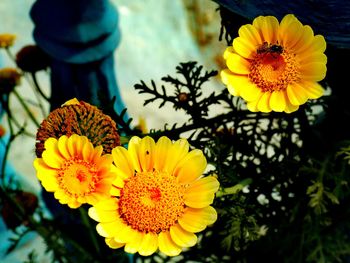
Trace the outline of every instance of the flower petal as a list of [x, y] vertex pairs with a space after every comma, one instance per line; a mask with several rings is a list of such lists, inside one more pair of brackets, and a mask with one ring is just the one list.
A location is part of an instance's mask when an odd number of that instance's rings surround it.
[[287, 94], [288, 98], [291, 103], [292, 104], [298, 106], [303, 104], [308, 100], [308, 96], [306, 90], [298, 83], [292, 83], [294, 84], [289, 84], [287, 88]]
[[303, 82], [302, 84], [307, 94], [310, 99], [316, 99], [320, 97], [324, 94], [324, 90], [322, 86], [319, 84], [315, 82]]
[[117, 249], [122, 247], [126, 244], [122, 243], [116, 242], [114, 238], [105, 238], [105, 241], [108, 246], [113, 249]]
[[269, 92], [264, 92], [257, 103], [257, 109], [262, 112], [271, 112], [270, 103], [270, 99], [271, 93]]
[[195, 149], [190, 152], [185, 156], [183, 158], [174, 169], [174, 175], [177, 176], [177, 179], [179, 183], [187, 184], [192, 182], [201, 176], [205, 169], [207, 164], [206, 159], [204, 156], [203, 152], [201, 150]]
[[88, 215], [94, 220], [100, 222], [110, 222], [115, 221], [119, 218], [119, 214], [115, 211], [117, 210], [105, 210], [97, 209], [93, 207], [90, 207], [88, 211]]
[[118, 174], [122, 174], [123, 178], [127, 178], [133, 176], [134, 174], [134, 170], [131, 158], [128, 151], [124, 147], [118, 146], [119, 147], [115, 147], [112, 151], [112, 155], [115, 166], [118, 168]]
[[170, 234], [172, 239], [178, 246], [183, 247], [191, 247], [195, 245], [197, 241], [197, 236], [193, 233], [184, 230], [178, 223], [170, 228]]
[[279, 23], [276, 17], [272, 16], [259, 16], [253, 20], [253, 25], [261, 35], [262, 40], [267, 42], [270, 43], [276, 43], [277, 39], [277, 34], [279, 26]]
[[240, 27], [238, 32], [239, 36], [246, 39], [251, 43], [257, 48], [263, 41], [257, 29], [253, 25], [249, 24], [248, 24]]
[[279, 90], [281, 91], [276, 91], [272, 92], [270, 99], [270, 106], [273, 111], [280, 112], [284, 111], [284, 110], [286, 107], [286, 95], [284, 90]]
[[143, 234], [143, 233], [135, 231], [135, 235], [132, 240], [133, 241], [129, 241], [131, 242], [126, 243], [125, 248], [124, 247], [125, 252], [130, 253], [135, 253], [139, 250], [141, 243], [140, 245], [140, 240], [142, 240]]
[[249, 74], [250, 72], [250, 62], [246, 59], [242, 57], [237, 54], [230, 54], [227, 58], [226, 63], [228, 67], [230, 70], [231, 71], [237, 74]]
[[238, 37], [233, 40], [233, 47], [235, 52], [241, 56], [247, 59], [250, 59], [256, 52], [256, 46], [248, 40], [242, 37]]
[[143, 234], [142, 241], [140, 242], [140, 246], [138, 250], [139, 254], [143, 256], [148, 256], [153, 254], [158, 248], [158, 238], [157, 234], [153, 233], [149, 232], [151, 233], [147, 233]]
[[321, 81], [326, 75], [326, 73], [327, 69], [325, 64], [324, 63], [316, 62], [311, 62], [309, 63], [305, 63], [300, 66], [300, 72], [302, 75], [302, 79], [304, 80], [317, 81]]
[[169, 150], [167, 158], [165, 163], [164, 170], [165, 171], [166, 171], [170, 174], [172, 174], [176, 165], [181, 161], [188, 152], [189, 150], [189, 144], [187, 140], [185, 139], [180, 139], [173, 143], [173, 144]]
[[301, 22], [292, 14], [287, 14], [282, 20], [280, 24], [280, 26], [278, 38], [279, 43], [280, 43], [284, 46], [289, 48], [293, 48], [300, 40], [302, 36], [303, 28], [303, 26]]
[[184, 196], [184, 201], [187, 206], [194, 208], [203, 208], [210, 205], [213, 201], [215, 192], [219, 189], [219, 185], [220, 185], [218, 181], [215, 177], [211, 176], [207, 176], [198, 180], [193, 183], [188, 187]]
[[152, 171], [154, 166], [154, 160], [155, 144], [154, 139], [149, 136], [147, 136], [141, 139], [138, 155], [142, 171]]
[[217, 213], [216, 211], [213, 207], [209, 206], [202, 209], [196, 209], [188, 207], [186, 209], [184, 213], [179, 219], [178, 221], [182, 228], [189, 232], [193, 232], [194, 233], [202, 231], [209, 225], [214, 223], [217, 219]]
[[226, 85], [229, 92], [231, 94], [234, 96], [239, 96], [239, 89], [237, 89], [231, 84], [235, 81], [232, 79], [238, 75], [233, 74], [230, 70], [226, 69], [220, 72], [220, 76], [223, 83]]
[[169, 232], [160, 232], [158, 238], [159, 250], [168, 256], [176, 256], [180, 254], [182, 250], [181, 247], [174, 243], [171, 237]]
[[128, 146], [128, 150], [132, 164], [133, 168], [138, 172], [140, 172], [142, 171], [141, 166], [138, 155], [141, 141], [141, 138], [137, 137], [138, 136], [133, 136], [130, 140]]
[[155, 155], [156, 157], [154, 161], [154, 168], [158, 171], [162, 171], [164, 168], [166, 164], [167, 157], [169, 153], [169, 149], [171, 148], [172, 144], [171, 140], [167, 137], [165, 136], [161, 136], [163, 137], [159, 138], [156, 144], [155, 149]]

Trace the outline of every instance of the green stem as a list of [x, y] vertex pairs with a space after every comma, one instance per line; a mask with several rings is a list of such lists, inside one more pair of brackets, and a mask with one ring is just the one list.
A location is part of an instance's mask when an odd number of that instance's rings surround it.
[[22, 98], [14, 88], [13, 93], [14, 93], [16, 97], [19, 101], [28, 115], [31, 120], [38, 126], [36, 127], [40, 127], [40, 125], [38, 121], [37, 121], [32, 113]]
[[94, 246], [97, 253], [100, 254], [100, 249], [96, 235], [96, 231], [94, 231], [94, 229], [90, 223], [90, 221], [86, 211], [83, 207], [80, 207], [79, 210], [81, 217], [83, 223], [88, 230], [92, 241]]

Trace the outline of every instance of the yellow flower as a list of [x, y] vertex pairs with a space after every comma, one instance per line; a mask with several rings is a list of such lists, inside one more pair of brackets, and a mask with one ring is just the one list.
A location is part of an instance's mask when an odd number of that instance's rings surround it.
[[89, 209], [89, 216], [99, 222], [97, 229], [98, 233], [105, 238], [107, 245], [112, 248], [119, 248], [124, 246], [124, 250], [129, 253], [138, 253], [144, 256], [150, 255], [159, 250], [169, 256], [179, 255], [183, 248], [194, 246], [198, 242], [195, 233], [202, 231], [209, 225], [214, 223], [218, 217], [214, 208], [210, 206], [219, 187], [219, 183], [214, 176], [202, 177], [202, 174], [206, 167], [206, 160], [202, 152], [197, 149], [190, 151], [187, 140], [181, 139], [173, 143], [168, 137], [161, 137], [156, 144], [153, 139], [147, 136], [142, 139], [134, 135], [129, 142], [128, 150], [120, 146], [113, 149], [112, 154], [116, 168], [117, 178], [114, 182], [111, 192], [113, 198], [101, 202]]
[[253, 20], [253, 24], [248, 24], [241, 27], [238, 32], [239, 36], [234, 39], [232, 46], [226, 49], [224, 56], [228, 68], [221, 71], [221, 79], [232, 95], [241, 97], [247, 101], [247, 108], [251, 111], [269, 112], [273, 111], [290, 113], [296, 110], [309, 99], [316, 99], [323, 95], [324, 91], [318, 82], [325, 78], [327, 58], [324, 53], [326, 46], [325, 38], [319, 34], [315, 36], [310, 26], [304, 25], [292, 14], [287, 14], [280, 23], [274, 16], [260, 16]]
[[12, 46], [13, 45], [16, 38], [16, 35], [12, 34], [4, 33], [5, 34], [0, 34], [0, 48], [7, 48]]
[[54, 196], [62, 204], [67, 204], [72, 208], [78, 208], [82, 204], [87, 203], [92, 205], [103, 199], [110, 196], [109, 192], [112, 186], [112, 182], [116, 176], [111, 170], [113, 160], [111, 154], [102, 155], [102, 146], [98, 146], [94, 148], [92, 144], [87, 137], [74, 134], [70, 137], [62, 136], [58, 139], [52, 138], [47, 139], [45, 143], [45, 149], [42, 154], [42, 158], [36, 158], [34, 161], [34, 166], [36, 170], [36, 175], [47, 192], [54, 192]]

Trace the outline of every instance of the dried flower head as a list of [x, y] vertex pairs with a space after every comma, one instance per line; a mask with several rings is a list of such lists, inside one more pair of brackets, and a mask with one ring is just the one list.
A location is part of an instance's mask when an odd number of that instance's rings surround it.
[[0, 48], [7, 48], [13, 46], [14, 42], [16, 38], [16, 35], [7, 33], [3, 33], [5, 34], [0, 34]]
[[26, 72], [31, 72], [31, 73], [46, 69], [49, 65], [50, 60], [48, 56], [41, 48], [36, 45], [28, 45], [24, 47], [16, 54], [16, 63], [18, 67], [22, 70]]
[[64, 135], [70, 136], [74, 134], [86, 136], [92, 143], [95, 147], [100, 145], [103, 146], [103, 153], [110, 153], [113, 148], [120, 145], [120, 136], [119, 136], [116, 124], [111, 118], [96, 107], [83, 101], [74, 100], [70, 100], [61, 107], [52, 111], [48, 116], [41, 124], [36, 135], [36, 156], [40, 158], [45, 148], [44, 144], [47, 139], [51, 137], [57, 139]]
[[14, 88], [16, 86], [20, 84], [21, 74], [14, 68], [4, 68], [0, 69], [0, 94], [7, 94], [11, 92]]

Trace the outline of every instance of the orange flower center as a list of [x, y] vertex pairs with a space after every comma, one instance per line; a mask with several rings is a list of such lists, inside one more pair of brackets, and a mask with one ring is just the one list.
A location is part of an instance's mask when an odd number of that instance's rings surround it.
[[299, 80], [299, 64], [296, 59], [295, 54], [288, 52], [288, 50], [283, 49], [279, 52], [267, 49], [264, 51], [259, 51], [259, 48], [258, 51], [254, 57], [251, 62], [249, 78], [254, 83], [264, 92], [269, 92], [283, 90], [287, 88], [288, 84]]
[[75, 196], [75, 197], [84, 195], [94, 191], [96, 184], [98, 180], [98, 175], [97, 170], [95, 165], [85, 161], [78, 158], [73, 158], [66, 161], [58, 172], [58, 180], [61, 188], [65, 190], [67, 194]]
[[119, 212], [124, 221], [133, 228], [141, 232], [148, 232], [159, 233], [163, 231], [167, 231], [170, 227], [176, 223], [178, 219], [183, 213], [185, 208], [184, 199], [184, 192], [185, 188], [176, 182], [176, 178], [165, 173], [155, 172], [146, 172], [138, 173], [127, 181], [121, 191], [119, 202]]

